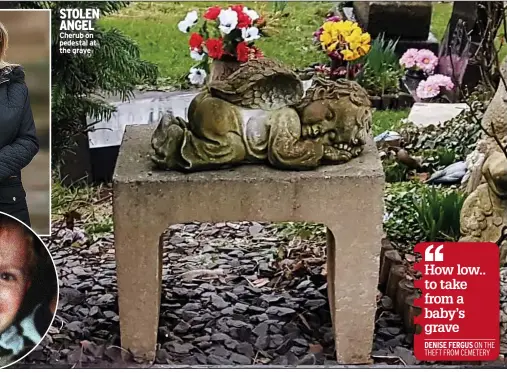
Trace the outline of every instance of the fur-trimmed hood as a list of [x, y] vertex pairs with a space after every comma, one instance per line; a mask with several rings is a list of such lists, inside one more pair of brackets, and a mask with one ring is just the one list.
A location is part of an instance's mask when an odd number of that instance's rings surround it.
[[0, 72], [0, 80], [6, 80], [10, 82], [18, 82], [23, 83], [25, 80], [25, 74], [23, 66], [17, 65], [12, 66], [7, 66], [1, 69]]

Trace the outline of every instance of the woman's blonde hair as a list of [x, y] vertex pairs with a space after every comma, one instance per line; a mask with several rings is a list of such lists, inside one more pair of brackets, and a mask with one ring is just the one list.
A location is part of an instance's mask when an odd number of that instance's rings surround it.
[[9, 66], [18, 66], [15, 64], [10, 63], [6, 61], [5, 62], [5, 57], [8, 46], [8, 34], [7, 30], [4, 25], [0, 21], [0, 68], [3, 68]]

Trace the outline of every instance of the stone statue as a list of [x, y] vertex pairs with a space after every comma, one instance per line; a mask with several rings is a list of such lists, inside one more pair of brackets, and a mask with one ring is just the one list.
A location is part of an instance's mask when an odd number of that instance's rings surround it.
[[276, 168], [290, 170], [311, 170], [322, 164], [335, 164], [347, 162], [361, 153], [371, 130], [371, 105], [366, 91], [356, 82], [347, 80], [330, 81], [317, 78], [312, 81], [310, 87], [305, 91], [303, 82], [291, 71], [276, 62], [267, 59], [249, 60], [224, 80], [210, 81], [206, 88], [194, 98], [188, 109], [188, 122], [169, 113], [163, 116], [152, 136], [152, 146], [155, 151], [152, 159], [159, 168], [183, 171], [194, 171], [224, 168], [246, 163], [268, 163]]
[[[507, 259], [507, 157], [497, 143], [493, 137], [485, 135], [477, 149], [484, 154], [484, 160], [479, 170], [472, 170], [472, 175], [478, 171], [482, 173], [482, 183], [477, 183], [477, 178], [471, 177], [469, 183], [476, 183], [467, 189], [470, 193], [464, 203], [461, 212], [460, 223], [462, 236], [460, 241], [489, 242], [496, 242], [500, 248], [500, 258], [501, 264], [506, 263]], [[498, 89], [487, 109], [482, 120], [482, 124], [489, 134], [495, 133], [504, 147], [507, 145], [507, 94], [505, 85], [501, 81]], [[507, 57], [502, 64], [501, 73], [507, 78]]]

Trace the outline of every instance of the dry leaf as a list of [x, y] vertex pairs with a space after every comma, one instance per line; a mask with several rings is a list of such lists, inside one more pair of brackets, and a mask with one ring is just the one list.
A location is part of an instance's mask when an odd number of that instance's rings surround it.
[[266, 278], [261, 278], [252, 282], [252, 285], [253, 283], [254, 287], [259, 288], [264, 286], [270, 282], [270, 280]]
[[298, 314], [298, 316], [307, 329], [312, 330], [312, 329], [307, 321], [304, 317], [303, 314]]
[[317, 354], [322, 353], [323, 349], [323, 347], [319, 344], [309, 344], [309, 350], [307, 350], [311, 353]]
[[410, 254], [405, 254], [405, 259], [410, 262], [412, 263], [416, 261], [416, 259], [414, 255]]

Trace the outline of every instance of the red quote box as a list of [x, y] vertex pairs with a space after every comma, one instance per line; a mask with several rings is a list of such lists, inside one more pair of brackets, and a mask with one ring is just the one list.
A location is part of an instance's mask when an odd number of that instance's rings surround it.
[[423, 312], [414, 318], [414, 324], [419, 325], [420, 333], [414, 336], [414, 351], [416, 359], [424, 361], [481, 361], [496, 360], [499, 355], [499, 304], [500, 292], [499, 247], [492, 243], [481, 243], [462, 242], [457, 243], [419, 243], [414, 250], [422, 255], [422, 260], [413, 266], [422, 273], [422, 277], [414, 283], [423, 293], [414, 303]]

